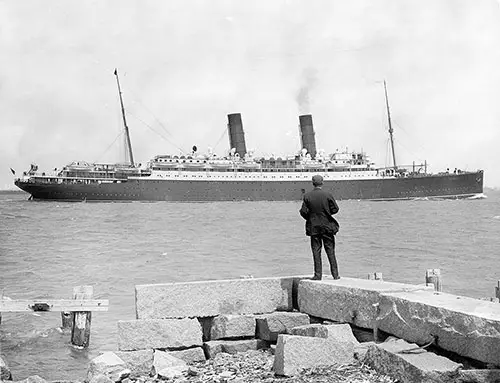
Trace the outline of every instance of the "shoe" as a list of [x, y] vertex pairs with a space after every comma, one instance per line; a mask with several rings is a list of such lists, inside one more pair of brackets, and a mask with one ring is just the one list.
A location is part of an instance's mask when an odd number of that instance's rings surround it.
[[335, 280], [339, 280], [340, 278], [340, 276], [336, 275], [338, 276], [333, 276], [334, 281]]
[[321, 277], [313, 276], [313, 277], [309, 279], [311, 280], [321, 280], [322, 278]]

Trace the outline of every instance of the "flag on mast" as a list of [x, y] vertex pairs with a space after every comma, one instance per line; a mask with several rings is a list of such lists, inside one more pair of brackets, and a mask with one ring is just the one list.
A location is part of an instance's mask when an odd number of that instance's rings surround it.
[[14, 176], [16, 174], [14, 169], [10, 168], [10, 170]]

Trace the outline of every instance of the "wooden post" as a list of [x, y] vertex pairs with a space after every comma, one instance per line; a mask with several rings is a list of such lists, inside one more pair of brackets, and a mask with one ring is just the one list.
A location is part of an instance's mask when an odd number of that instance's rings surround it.
[[495, 297], [500, 299], [500, 280], [498, 281], [497, 282], [497, 286], [495, 288]]
[[383, 280], [383, 276], [381, 272], [377, 272], [373, 273], [369, 273], [368, 275], [368, 279], [371, 280]]
[[[91, 316], [91, 312], [72, 312], [73, 321], [72, 326], [71, 343], [76, 346], [83, 347], [88, 347], [90, 338]], [[91, 299], [93, 296], [93, 286], [78, 286], [73, 289], [73, 299]]]
[[63, 311], [61, 312], [61, 316], [62, 322], [61, 329], [72, 329], [73, 317], [72, 313], [71, 312]]
[[426, 283], [427, 285], [432, 284], [434, 285], [434, 290], [439, 292], [442, 291], [442, 285], [440, 269], [427, 269], [426, 272]]

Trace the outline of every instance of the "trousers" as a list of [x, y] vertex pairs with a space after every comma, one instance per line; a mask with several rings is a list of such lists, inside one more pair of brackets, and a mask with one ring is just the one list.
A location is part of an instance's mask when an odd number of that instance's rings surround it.
[[330, 265], [330, 270], [332, 275], [336, 280], [339, 276], [338, 267], [336, 258], [335, 253], [335, 235], [328, 233], [321, 234], [313, 235], [310, 237], [311, 243], [311, 247], [313, 256], [314, 268], [314, 279], [322, 279], [322, 263], [321, 250], [323, 246], [324, 246]]

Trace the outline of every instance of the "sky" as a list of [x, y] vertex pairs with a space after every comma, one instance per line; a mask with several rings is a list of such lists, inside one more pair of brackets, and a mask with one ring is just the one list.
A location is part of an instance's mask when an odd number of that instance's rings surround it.
[[0, 189], [14, 188], [11, 167], [19, 174], [35, 162], [41, 171], [59, 168], [75, 160], [110, 163], [124, 161], [123, 128], [114, 68], [118, 68], [135, 160], [143, 164], [157, 154], [188, 152], [194, 144], [204, 153], [210, 148], [223, 155], [228, 149], [227, 114], [241, 112], [247, 145], [258, 155], [281, 156], [299, 151], [298, 115], [311, 113], [313, 117], [317, 147], [329, 153], [337, 149], [364, 150], [379, 166], [391, 166], [383, 83], [387, 84], [398, 166], [426, 161], [433, 173], [454, 168], [485, 171], [485, 187], [500, 187], [500, 172], [496, 166], [500, 142], [500, 6], [497, 0], [169, 0], [71, 1], [63, 0], [0, 0]]

